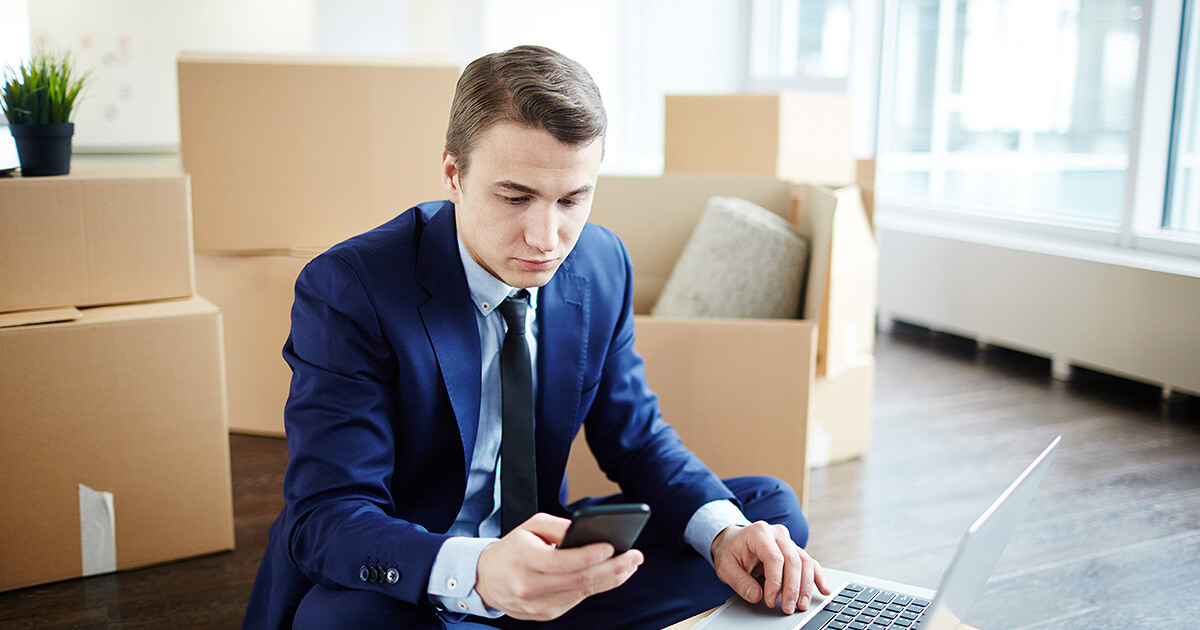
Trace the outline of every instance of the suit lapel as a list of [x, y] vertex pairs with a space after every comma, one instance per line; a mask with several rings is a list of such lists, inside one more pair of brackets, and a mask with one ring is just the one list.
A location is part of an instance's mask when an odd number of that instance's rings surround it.
[[464, 474], [468, 473], [473, 454], [480, 410], [481, 386], [481, 353], [478, 330], [457, 245], [453, 204], [447, 203], [431, 218], [421, 234], [417, 264], [417, 280], [432, 296], [418, 309], [433, 348], [460, 432], [464, 455]]
[[[589, 325], [588, 278], [571, 273], [568, 260], [538, 293], [538, 387], [536, 443], [540, 482], [551, 481], [542, 473], [564, 466], [576, 428], [575, 422], [583, 386], [587, 348], [587, 332]], [[558, 486], [547, 487], [543, 486], [540, 500], [544, 506], [549, 498], [557, 499]]]

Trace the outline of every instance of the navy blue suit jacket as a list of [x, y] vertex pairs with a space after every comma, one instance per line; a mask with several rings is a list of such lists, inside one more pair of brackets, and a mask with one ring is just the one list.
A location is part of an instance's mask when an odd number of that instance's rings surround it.
[[[339, 244], [310, 262], [297, 279], [291, 333], [282, 353], [294, 372], [285, 416], [290, 462], [285, 481], [286, 508], [273, 526], [247, 614], [246, 627], [289, 627], [296, 605], [313, 582], [332, 588], [374, 589], [414, 605], [429, 605], [425, 594], [431, 566], [461, 506], [480, 413], [481, 351], [474, 311], [457, 245], [453, 203], [431, 202], [412, 208], [380, 227]], [[674, 430], [662, 421], [655, 396], [646, 385], [642, 359], [633, 351], [632, 268], [627, 251], [613, 232], [588, 223], [570, 255], [539, 293], [536, 422], [538, 496], [540, 511], [566, 516], [565, 468], [570, 447], [581, 426], [602, 470], [633, 500], [651, 504], [656, 525], [681, 540], [688, 518], [704, 503], [734, 496], [680, 441]], [[359, 569], [365, 565], [399, 568], [397, 584], [362, 582]]]

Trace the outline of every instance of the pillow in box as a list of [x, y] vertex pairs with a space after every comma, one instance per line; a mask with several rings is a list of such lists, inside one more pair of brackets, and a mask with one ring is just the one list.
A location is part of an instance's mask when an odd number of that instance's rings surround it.
[[760, 206], [738, 198], [713, 196], [677, 262], [652, 312], [655, 316], [678, 317], [762, 318], [796, 318], [801, 311], [802, 290], [806, 274], [810, 247], [807, 238], [795, 231], [786, 220]]

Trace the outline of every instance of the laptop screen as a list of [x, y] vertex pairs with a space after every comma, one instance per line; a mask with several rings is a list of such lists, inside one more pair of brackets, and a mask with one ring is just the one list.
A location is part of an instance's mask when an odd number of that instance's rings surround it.
[[954, 557], [942, 578], [935, 597], [920, 630], [951, 630], [957, 627], [985, 586], [1040, 483], [1061, 440], [1059, 435], [1041, 454], [971, 526], [960, 542]]

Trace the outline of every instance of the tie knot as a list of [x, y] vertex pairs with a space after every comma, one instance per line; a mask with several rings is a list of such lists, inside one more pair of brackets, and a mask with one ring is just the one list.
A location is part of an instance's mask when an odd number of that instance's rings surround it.
[[522, 289], [506, 299], [501, 304], [497, 306], [497, 309], [505, 319], [509, 333], [521, 334], [525, 334], [525, 324], [528, 305], [529, 291]]

